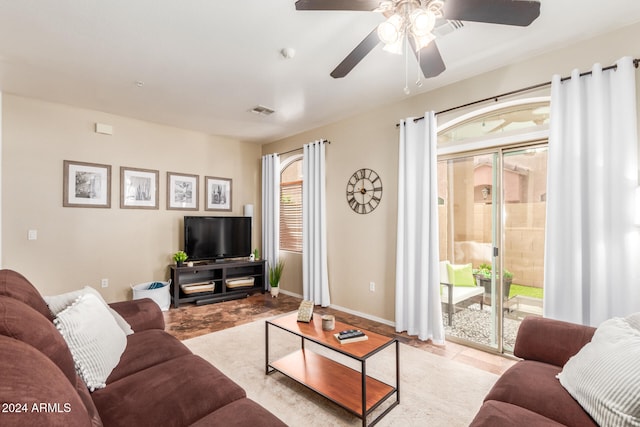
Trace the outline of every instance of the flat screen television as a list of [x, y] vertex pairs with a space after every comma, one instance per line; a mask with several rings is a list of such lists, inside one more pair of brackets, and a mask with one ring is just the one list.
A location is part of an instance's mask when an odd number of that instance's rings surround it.
[[251, 217], [209, 216], [184, 216], [184, 249], [191, 261], [208, 260], [221, 260], [227, 258], [247, 257], [251, 252]]

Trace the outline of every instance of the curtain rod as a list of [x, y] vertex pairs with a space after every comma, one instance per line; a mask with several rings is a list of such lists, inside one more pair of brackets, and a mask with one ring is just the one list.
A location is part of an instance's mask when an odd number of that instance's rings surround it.
[[[283, 155], [298, 151], [303, 150], [304, 147], [301, 147], [297, 148], [286, 151], [282, 153], [275, 153], [273, 154]], [[331, 142], [327, 140], [322, 140], [319, 142], [323, 142], [329, 144], [331, 143]]]
[[[434, 113], [437, 115], [449, 112], [493, 100], [498, 103], [499, 98], [521, 93], [551, 85], [551, 81], [541, 83], [497, 95], [468, 103], [447, 109]], [[603, 68], [602, 71], [606, 71], [612, 69], [616, 69], [617, 65], [616, 64]], [[633, 62], [635, 68], [638, 68], [640, 64], [640, 59], [636, 58]], [[580, 77], [591, 75], [593, 71], [588, 71], [580, 74]], [[569, 77], [561, 77], [561, 82], [571, 79], [570, 75]], [[424, 119], [424, 116], [412, 119], [415, 122]], [[401, 126], [397, 122], [396, 127]]]

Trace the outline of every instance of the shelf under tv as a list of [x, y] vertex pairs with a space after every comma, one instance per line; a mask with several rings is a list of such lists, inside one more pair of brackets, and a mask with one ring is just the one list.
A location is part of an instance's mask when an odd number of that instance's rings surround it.
[[210, 294], [212, 295], [200, 298], [195, 301], [195, 304], [199, 306], [203, 305], [232, 300], [245, 298], [248, 297], [249, 293], [245, 291], [242, 292], [236, 291], [232, 292], [228, 292], [223, 294]]
[[[266, 288], [266, 260], [252, 261], [242, 260], [229, 260], [219, 263], [201, 263], [195, 264], [191, 267], [185, 266], [178, 267], [174, 265], [169, 265], [172, 282], [171, 287], [171, 295], [174, 308], [178, 308], [180, 304], [194, 302], [198, 305], [242, 298], [259, 291], [264, 292]], [[215, 283], [215, 289], [210, 292], [187, 294], [181, 291], [181, 285], [195, 285], [208, 284]], [[227, 288], [226, 283], [227, 279], [236, 279], [240, 277], [251, 277], [255, 278], [253, 286], [233, 288]]]

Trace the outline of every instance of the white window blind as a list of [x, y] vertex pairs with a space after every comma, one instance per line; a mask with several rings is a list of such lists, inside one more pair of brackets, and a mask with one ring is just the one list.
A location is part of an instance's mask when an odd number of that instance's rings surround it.
[[301, 166], [302, 162], [301, 159], [293, 162], [288, 165], [282, 170], [280, 190], [280, 249], [295, 252], [302, 252], [302, 185]]

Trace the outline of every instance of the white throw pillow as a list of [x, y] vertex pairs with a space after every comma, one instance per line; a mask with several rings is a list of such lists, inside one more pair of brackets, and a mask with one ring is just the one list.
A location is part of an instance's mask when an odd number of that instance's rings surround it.
[[613, 318], [602, 323], [597, 329], [592, 340], [567, 362], [561, 373], [557, 376], [561, 384], [593, 418], [600, 425], [612, 427], [619, 426], [640, 426], [640, 312], [624, 318]]
[[53, 296], [45, 296], [43, 297], [54, 317], [63, 310], [73, 303], [79, 296], [90, 293], [97, 297], [109, 311], [125, 334], [129, 335], [134, 333], [131, 327], [122, 316], [109, 306], [98, 291], [89, 286], [86, 286], [79, 290]]
[[64, 338], [74, 359], [76, 370], [87, 386], [92, 391], [106, 386], [105, 382], [112, 371], [118, 364], [127, 344], [127, 337], [104, 305], [95, 295], [88, 293], [78, 297], [74, 303], [60, 312], [54, 320], [54, 324]]

